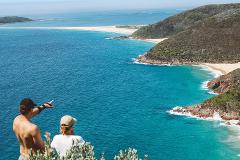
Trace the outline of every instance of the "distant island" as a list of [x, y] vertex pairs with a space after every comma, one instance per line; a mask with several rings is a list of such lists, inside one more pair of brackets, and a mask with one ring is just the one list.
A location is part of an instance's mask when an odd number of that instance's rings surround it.
[[[200, 7], [175, 15], [155, 24], [142, 27], [129, 36], [129, 38], [143, 39], [152, 38], [167, 38], [159, 43], [144, 55], [138, 57], [138, 62], [154, 64], [165, 64], [182, 65], [203, 64], [208, 63], [229, 64], [233, 63], [240, 64], [240, 3], [235, 4], [208, 5]], [[189, 115], [202, 118], [212, 118], [217, 114], [222, 120], [238, 120], [236, 124], [240, 126], [240, 69], [237, 69], [229, 73], [221, 76], [213, 80], [208, 83], [208, 88], [212, 90], [219, 95], [209, 99], [200, 104], [186, 107], [177, 107], [170, 111], [172, 114]]]
[[32, 19], [23, 17], [13, 16], [6, 16], [4, 17], [0, 17], [0, 24], [2, 24], [15, 23], [20, 22], [27, 22], [34, 21]]

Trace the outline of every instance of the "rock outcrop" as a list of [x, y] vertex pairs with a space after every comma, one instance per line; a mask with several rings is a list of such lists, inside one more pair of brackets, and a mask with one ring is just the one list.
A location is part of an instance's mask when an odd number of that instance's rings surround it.
[[217, 96], [209, 99], [200, 104], [193, 106], [181, 107], [177, 107], [172, 110], [172, 112], [184, 114], [189, 114], [196, 117], [205, 118], [214, 117], [215, 112], [216, 113], [224, 120], [240, 120], [240, 68], [229, 73], [209, 82], [208, 85], [209, 88], [220, 94], [220, 95]]
[[209, 89], [211, 89], [216, 93], [220, 94], [225, 93], [232, 89], [233, 88], [238, 88], [236, 87], [240, 86], [240, 71], [239, 71], [240, 69], [237, 69], [230, 73], [229, 74], [220, 76], [220, 77], [209, 82], [208, 83], [207, 85]]

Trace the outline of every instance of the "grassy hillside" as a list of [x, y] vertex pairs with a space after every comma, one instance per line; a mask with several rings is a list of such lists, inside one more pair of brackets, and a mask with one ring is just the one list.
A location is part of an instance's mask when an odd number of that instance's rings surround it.
[[238, 4], [228, 4], [214, 5], [210, 5], [204, 6], [184, 12], [168, 18], [158, 23], [143, 27], [136, 31], [132, 36], [136, 38], [165, 38], [185, 30], [205, 19], [210, 17], [228, 10], [240, 8], [240, 3]]
[[12, 23], [21, 22], [25, 22], [32, 21], [32, 19], [22, 17], [12, 16], [9, 16], [5, 17], [0, 17], [0, 24]]
[[[172, 63], [176, 64], [189, 63], [206, 63], [204, 62], [213, 63], [231, 63], [240, 62], [240, 8], [236, 9], [230, 9], [210, 17], [198, 22], [187, 29], [176, 34], [170, 37], [166, 40], [160, 43], [150, 50], [145, 56], [146, 59], [155, 60], [159, 61], [161, 63]], [[235, 6], [239, 6], [238, 4]]]

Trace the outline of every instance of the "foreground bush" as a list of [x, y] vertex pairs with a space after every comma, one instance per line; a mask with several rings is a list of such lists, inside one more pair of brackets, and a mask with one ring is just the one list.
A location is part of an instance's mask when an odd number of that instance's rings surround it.
[[[73, 142], [73, 144], [71, 148], [66, 154], [64, 157], [60, 157], [58, 153], [50, 147], [51, 141], [49, 137], [50, 136], [46, 136], [45, 148], [45, 152], [43, 153], [38, 152], [36, 153], [32, 153], [31, 151], [30, 155], [29, 160], [97, 160], [94, 153], [94, 148], [90, 143], [86, 143], [82, 145], [78, 142]], [[141, 160], [141, 158], [138, 158], [138, 154], [136, 149], [129, 148], [128, 150], [120, 150], [118, 154], [116, 156], [115, 154], [114, 160]], [[104, 156], [104, 154], [103, 152], [99, 158], [99, 160], [106, 160]], [[143, 160], [147, 160], [147, 155], [145, 155]]]

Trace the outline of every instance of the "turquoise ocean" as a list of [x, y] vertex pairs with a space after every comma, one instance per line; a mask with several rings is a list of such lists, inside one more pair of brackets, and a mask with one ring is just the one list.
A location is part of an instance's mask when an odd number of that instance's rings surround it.
[[148, 154], [150, 160], [232, 160], [239, 159], [240, 147], [239, 149], [238, 132], [220, 125], [216, 122], [198, 120], [190, 118], [171, 115], [167, 111], [176, 106], [182, 106], [195, 104], [213, 96], [201, 86], [204, 82], [215, 77], [212, 73], [199, 67], [191, 66], [160, 66], [136, 64], [133, 59], [149, 50], [155, 44], [134, 40], [113, 40], [108, 38], [121, 34], [86, 31], [42, 29], [18, 29], [19, 26], [43, 27], [60, 26], [90, 26], [113, 25], [147, 24], [156, 22], [181, 11], [174, 9], [165, 10], [150, 10], [98, 12], [90, 12], [44, 15], [35, 15], [30, 17], [38, 20], [34, 22], [6, 25], [0, 31], [0, 102], [1, 106], [0, 113], [0, 159], [17, 159], [19, 155], [19, 145], [12, 129], [12, 123], [15, 116], [19, 114], [18, 107], [20, 100], [25, 97], [29, 97], [39, 104], [53, 99], [55, 103], [55, 109], [45, 110], [32, 120], [40, 127], [42, 134], [47, 131], [54, 135], [59, 133], [59, 121], [62, 115], [68, 114], [76, 117], [78, 121], [75, 127], [76, 133], [81, 135], [85, 140], [92, 143], [95, 147], [96, 155], [99, 156], [101, 152], [105, 152], [106, 158], [109, 159], [121, 149], [132, 147], [137, 149], [140, 155]]

